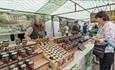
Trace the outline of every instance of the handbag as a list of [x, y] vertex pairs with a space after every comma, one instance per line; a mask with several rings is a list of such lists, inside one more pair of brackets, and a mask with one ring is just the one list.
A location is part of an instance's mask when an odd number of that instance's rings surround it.
[[93, 54], [97, 57], [103, 59], [106, 46], [107, 46], [107, 43], [106, 42], [103, 42], [99, 43], [95, 43], [93, 50]]

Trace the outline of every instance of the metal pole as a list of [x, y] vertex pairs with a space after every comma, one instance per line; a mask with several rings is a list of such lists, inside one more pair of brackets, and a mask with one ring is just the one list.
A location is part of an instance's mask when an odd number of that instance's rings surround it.
[[52, 28], [53, 38], [55, 36], [54, 31], [54, 20], [53, 22], [54, 16], [51, 16], [51, 26], [52, 24], [51, 28], [52, 26], [51, 30]]

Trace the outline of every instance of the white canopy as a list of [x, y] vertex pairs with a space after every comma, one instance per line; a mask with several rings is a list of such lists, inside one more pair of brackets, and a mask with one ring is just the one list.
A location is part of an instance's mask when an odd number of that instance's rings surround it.
[[115, 8], [115, 0], [86, 0], [88, 1], [84, 0], [0, 0], [0, 11], [5, 11], [9, 12], [10, 11], [17, 11], [27, 13], [38, 13], [50, 15], [55, 15], [59, 16], [64, 17], [75, 19], [85, 20], [89, 20], [90, 16], [90, 13], [93, 12], [97, 12], [101, 10], [109, 11], [110, 10], [114, 10]]

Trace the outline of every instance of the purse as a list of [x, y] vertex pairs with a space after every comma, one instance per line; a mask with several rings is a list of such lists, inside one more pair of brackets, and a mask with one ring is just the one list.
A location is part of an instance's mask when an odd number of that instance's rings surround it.
[[103, 59], [105, 50], [106, 46], [107, 48], [107, 43], [106, 42], [102, 42], [100, 43], [95, 43], [93, 50], [93, 54], [97, 57]]

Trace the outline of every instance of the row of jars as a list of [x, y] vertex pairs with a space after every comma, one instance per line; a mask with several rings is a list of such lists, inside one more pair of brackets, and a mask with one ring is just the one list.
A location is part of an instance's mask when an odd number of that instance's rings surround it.
[[26, 46], [27, 44], [27, 40], [26, 39], [22, 39], [22, 42], [20, 39], [16, 39], [15, 43], [17, 44], [15, 45], [19, 45]]
[[[0, 43], [0, 50], [4, 50], [4, 48], [9, 47], [9, 43], [10, 44], [8, 40], [6, 40]], [[22, 42], [20, 39], [16, 39], [15, 43], [17, 44], [15, 45], [19, 45], [26, 46], [27, 44], [27, 40], [23, 39]]]
[[32, 54], [33, 50], [30, 48], [28, 47], [24, 49], [20, 49], [17, 51], [13, 50], [11, 51], [7, 51], [0, 53], [0, 57], [3, 63], [8, 63], [10, 61], [18, 59], [18, 56], [23, 57], [21, 58], [28, 56]]
[[62, 48], [57, 46], [57, 45], [54, 44], [54, 45], [50, 43], [46, 44], [42, 43], [42, 45], [40, 46], [44, 52], [44, 54], [45, 52], [47, 57], [48, 55], [52, 57], [51, 60], [54, 60], [52, 59], [53, 57], [55, 61], [55, 59], [60, 59], [64, 57], [66, 55], [68, 55], [68, 53], [62, 49]]
[[32, 60], [28, 59], [27, 60], [19, 62], [16, 64], [11, 65], [9, 66], [9, 70], [34, 70], [34, 62]]

